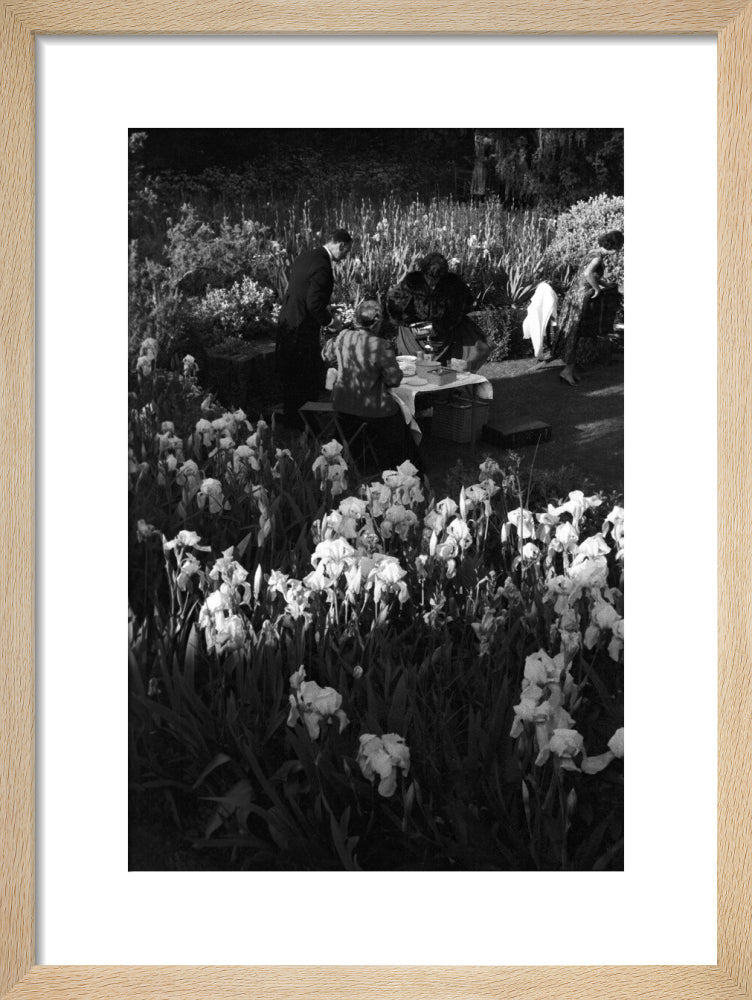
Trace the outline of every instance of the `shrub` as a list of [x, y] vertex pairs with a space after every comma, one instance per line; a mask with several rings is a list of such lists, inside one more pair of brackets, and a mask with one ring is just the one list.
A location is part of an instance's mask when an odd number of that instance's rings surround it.
[[[598, 237], [604, 232], [624, 229], [624, 198], [599, 195], [578, 203], [555, 219], [555, 234], [543, 257], [542, 272], [546, 279], [559, 286], [567, 285], [572, 275], [581, 265], [586, 254], [596, 246]], [[609, 281], [623, 280], [623, 251], [613, 255], [609, 270], [605, 277]]]
[[241, 335], [250, 338], [260, 333], [269, 331], [276, 320], [279, 310], [276, 293], [271, 289], [263, 287], [251, 278], [246, 276], [228, 288], [210, 288], [203, 297], [192, 301], [192, 317], [214, 333], [217, 340], [233, 335]]
[[521, 357], [526, 354], [526, 343], [523, 337], [522, 323], [527, 310], [521, 306], [508, 304], [471, 314], [471, 318], [475, 321], [484, 333], [491, 349], [488, 360], [495, 362]]

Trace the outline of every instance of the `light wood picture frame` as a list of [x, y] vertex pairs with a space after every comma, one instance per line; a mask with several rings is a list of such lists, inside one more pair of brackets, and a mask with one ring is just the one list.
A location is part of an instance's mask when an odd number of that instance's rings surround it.
[[[582, 5], [574, 0], [489, 0], [480, 6], [451, 1], [439, 11], [428, 3], [405, 7], [390, 0], [377, 0], [356, 10], [332, 1], [318, 6], [287, 0], [275, 5], [143, 3], [139, 0], [96, 6], [86, 0], [0, 0], [0, 193], [0, 479], [2, 483], [0, 621], [0, 998], [59, 998], [280, 998], [469, 1000], [476, 997], [635, 1000], [647, 996], [669, 1000], [752, 996], [752, 718], [746, 697], [752, 632], [752, 575], [745, 536], [751, 529], [739, 518], [738, 500], [752, 489], [752, 407], [749, 403], [752, 315], [752, 5], [743, 0], [626, 0], [615, 9], [604, 0]], [[552, 967], [317, 967], [35, 966], [34, 705], [34, 243], [35, 35], [173, 34], [391, 34], [713, 34], [718, 40], [718, 511], [719, 577], [718, 966]]]

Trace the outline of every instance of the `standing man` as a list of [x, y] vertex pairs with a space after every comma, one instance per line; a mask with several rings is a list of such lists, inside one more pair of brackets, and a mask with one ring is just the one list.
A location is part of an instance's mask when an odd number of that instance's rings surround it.
[[298, 410], [307, 400], [316, 399], [324, 384], [325, 367], [321, 358], [320, 331], [323, 326], [335, 332], [338, 327], [328, 308], [333, 288], [332, 262], [344, 259], [350, 251], [353, 238], [344, 229], [336, 229], [330, 235], [325, 245], [299, 254], [293, 262], [287, 291], [280, 310], [276, 353], [277, 369], [282, 381], [285, 425], [289, 427], [303, 427]]

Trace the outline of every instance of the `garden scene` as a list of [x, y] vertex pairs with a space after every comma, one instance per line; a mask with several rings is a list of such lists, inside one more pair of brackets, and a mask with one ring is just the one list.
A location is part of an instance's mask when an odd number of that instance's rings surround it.
[[[619, 129], [274, 130], [144, 130], [130, 130], [128, 291], [129, 814], [131, 870], [621, 870], [624, 856], [623, 135]], [[319, 254], [332, 278], [327, 301], [314, 307], [312, 360], [330, 380], [317, 394], [282, 356], [303, 263]], [[390, 425], [405, 436], [389, 454], [374, 415], [336, 402], [348, 375], [344, 348], [366, 343], [383, 352]], [[434, 288], [463, 289], [454, 340]], [[414, 316], [402, 303], [424, 280], [431, 314]]]

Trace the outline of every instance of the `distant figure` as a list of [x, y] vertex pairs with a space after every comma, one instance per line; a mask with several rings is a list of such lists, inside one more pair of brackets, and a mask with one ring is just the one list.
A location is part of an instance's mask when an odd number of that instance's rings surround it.
[[488, 169], [495, 157], [490, 151], [490, 144], [486, 137], [481, 135], [475, 135], [475, 156], [470, 188], [471, 198], [484, 198], [486, 193], [488, 174]]
[[485, 336], [479, 326], [466, 315], [473, 307], [473, 294], [459, 275], [450, 272], [447, 260], [442, 254], [434, 252], [423, 259], [419, 270], [409, 272], [399, 284], [390, 289], [388, 296], [388, 313], [398, 325], [397, 346], [400, 354], [415, 355], [422, 347], [410, 325], [423, 322], [431, 323], [436, 339], [436, 360], [446, 364], [451, 357], [467, 360], [469, 370], [476, 371], [488, 355], [489, 349]]
[[383, 323], [383, 314], [380, 304], [373, 300], [364, 300], [356, 311], [354, 329], [344, 329], [339, 333], [331, 349], [337, 364], [337, 375], [332, 392], [332, 403], [339, 416], [344, 430], [350, 436], [365, 420], [370, 439], [383, 470], [393, 468], [408, 459], [419, 467], [417, 448], [399, 406], [388, 390], [401, 384], [402, 376], [392, 344], [380, 335]]
[[298, 411], [307, 400], [316, 399], [324, 384], [325, 368], [321, 357], [320, 334], [322, 326], [336, 332], [338, 325], [328, 308], [333, 289], [333, 275], [332, 262], [344, 259], [350, 251], [353, 239], [344, 229], [335, 229], [325, 245], [299, 254], [293, 262], [288, 287], [280, 312], [276, 354], [277, 370], [282, 382], [285, 424], [289, 427], [301, 428], [303, 424]]
[[624, 236], [622, 231], [612, 231], [599, 236], [598, 247], [587, 254], [564, 299], [559, 316], [559, 330], [553, 350], [554, 356], [564, 360], [565, 366], [560, 375], [561, 379], [571, 385], [579, 381], [574, 370], [578, 344], [581, 337], [594, 337], [607, 334], [612, 331], [618, 304], [618, 290], [601, 282], [604, 271], [604, 257], [623, 248]]

